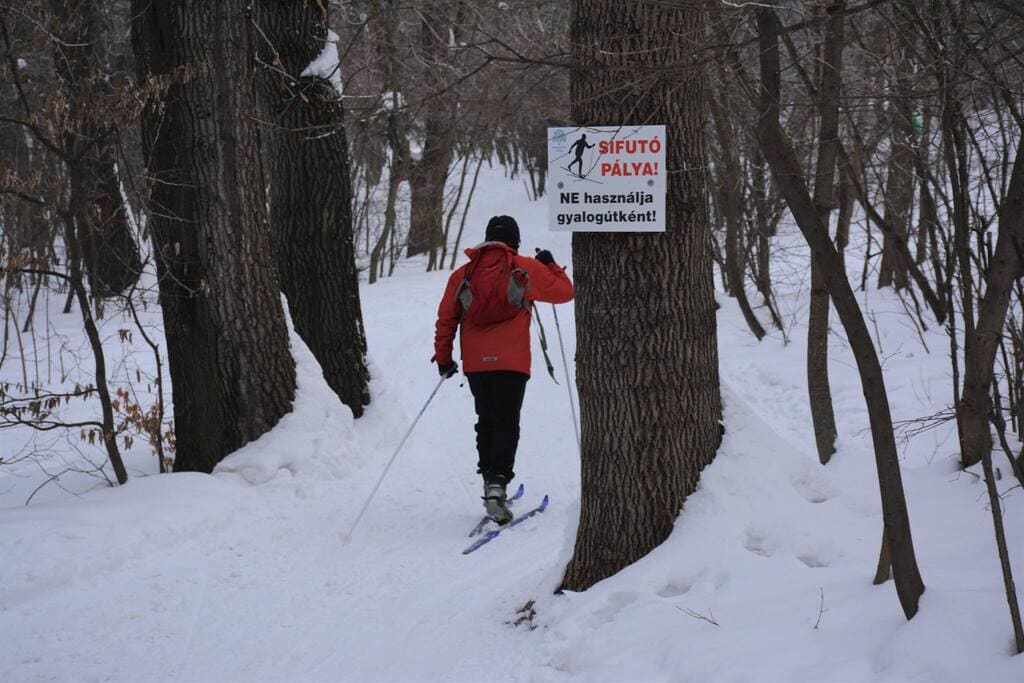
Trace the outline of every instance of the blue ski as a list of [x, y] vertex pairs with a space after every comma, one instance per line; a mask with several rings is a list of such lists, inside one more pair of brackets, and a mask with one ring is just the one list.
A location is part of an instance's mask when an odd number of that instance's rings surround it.
[[[473, 537], [481, 533], [488, 522], [492, 521], [490, 517], [485, 515], [469, 534], [468, 537]], [[505, 501], [510, 506], [524, 494], [524, 485], [521, 483], [515, 493]]]
[[545, 495], [540, 504], [535, 508], [514, 519], [506, 526], [488, 532], [464, 550], [462, 554], [469, 554], [497, 537], [505, 529], [513, 527], [525, 521], [536, 514], [544, 512], [549, 502], [549, 496]]

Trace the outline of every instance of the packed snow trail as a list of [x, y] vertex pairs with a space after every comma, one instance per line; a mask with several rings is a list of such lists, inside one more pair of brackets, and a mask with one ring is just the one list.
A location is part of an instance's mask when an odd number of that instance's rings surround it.
[[[310, 397], [311, 377], [300, 368], [300, 406], [274, 432], [227, 459], [218, 476], [176, 475], [138, 479], [122, 490], [104, 490], [86, 500], [6, 512], [4, 537], [33, 526], [44, 540], [22, 537], [34, 550], [20, 553], [17, 545], [4, 557], [25, 557], [11, 569], [26, 571], [21, 590], [4, 587], [2, 632], [19, 656], [3, 662], [2, 680], [74, 679], [81, 673], [118, 680], [404, 680], [473, 679], [490, 663], [509, 660], [508, 620], [532, 594], [538, 567], [513, 558], [558, 556], [567, 512], [541, 536], [528, 522], [484, 559], [462, 556], [467, 532], [482, 512], [473, 445], [473, 414], [468, 389], [457, 379], [447, 381], [397, 460], [349, 545], [340, 541], [423, 397], [413, 390], [394, 391], [406, 373], [429, 391], [437, 374], [428, 357], [409, 353], [411, 335], [420, 335], [418, 346], [429, 349], [432, 311], [398, 279], [379, 288], [384, 298], [396, 298], [367, 330], [380, 362], [373, 403], [347, 440], [343, 408], [318, 413], [313, 403], [333, 401], [324, 384]], [[569, 499], [578, 495], [571, 477], [556, 473], [573, 459], [570, 426], [557, 435], [552, 421], [525, 429], [518, 469], [528, 490], [555, 484]], [[552, 414], [535, 397], [527, 400], [527, 410], [540, 415]], [[32, 573], [49, 574], [47, 587], [34, 582]], [[64, 557], [73, 565], [59, 569]], [[153, 517], [137, 518], [146, 509]], [[39, 563], [48, 554], [53, 564]]]
[[[828, 468], [817, 465], [806, 395], [802, 325], [790, 329], [790, 345], [774, 330], [759, 344], [751, 337], [734, 302], [719, 295], [718, 334], [727, 432], [716, 460], [705, 471], [668, 541], [637, 563], [582, 594], [553, 595], [571, 551], [578, 511], [579, 465], [566, 390], [548, 379], [538, 349], [524, 404], [516, 481], [527, 489], [521, 510], [543, 492], [552, 493], [550, 508], [483, 550], [464, 556], [466, 533], [482, 515], [481, 484], [475, 469], [472, 397], [460, 377], [445, 382], [409, 439], [348, 545], [341, 540], [438, 377], [430, 361], [434, 313], [448, 272], [423, 274], [422, 262], [410, 261], [391, 277], [361, 289], [374, 377], [372, 405], [358, 422], [336, 401], [298, 343], [299, 393], [295, 409], [273, 431], [229, 457], [214, 475], [135, 476], [126, 487], [71, 497], [51, 485], [26, 508], [26, 495], [41, 481], [36, 470], [0, 470], [0, 643], [0, 681], [396, 681], [903, 681], [1008, 683], [1024, 680], [1024, 658], [1009, 658], [1010, 630], [982, 483], [956, 469], [956, 442], [951, 423], [922, 433], [904, 445], [904, 477], [918, 558], [927, 588], [917, 618], [904, 621], [891, 584], [871, 587], [881, 528], [877, 485], [860, 385], [842, 335], [831, 336], [830, 363], [840, 441]], [[948, 362], [941, 330], [924, 333], [933, 353], [927, 354], [892, 293], [868, 292], [862, 304], [874, 312], [894, 419], [936, 414], [948, 399]], [[523, 229], [523, 254], [547, 246], [562, 263], [569, 254], [569, 237], [546, 233], [544, 203], [493, 204], [476, 207], [467, 225], [483, 225], [490, 214], [515, 213]], [[773, 266], [786, 320], [806, 318], [806, 262]], [[1005, 495], [1007, 532], [1019, 586], [1024, 580], [1024, 495], [1018, 489]], [[558, 312], [570, 360], [576, 339], [572, 305]], [[143, 444], [128, 455], [130, 469], [156, 469]], [[516, 196], [497, 171], [482, 196]], [[518, 609], [532, 599], [537, 615], [515, 627]], [[795, 238], [783, 230], [779, 246], [804, 255]], [[114, 353], [119, 320], [105, 320]], [[70, 339], [76, 324], [51, 313]], [[539, 308], [550, 333], [554, 321]]]

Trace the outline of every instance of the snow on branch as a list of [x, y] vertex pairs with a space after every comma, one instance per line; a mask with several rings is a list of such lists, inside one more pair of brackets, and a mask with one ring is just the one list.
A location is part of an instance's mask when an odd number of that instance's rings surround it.
[[321, 78], [330, 82], [339, 95], [343, 95], [343, 85], [340, 73], [340, 65], [337, 47], [339, 36], [332, 30], [328, 29], [323, 49], [320, 53], [300, 74], [300, 78], [310, 76]]

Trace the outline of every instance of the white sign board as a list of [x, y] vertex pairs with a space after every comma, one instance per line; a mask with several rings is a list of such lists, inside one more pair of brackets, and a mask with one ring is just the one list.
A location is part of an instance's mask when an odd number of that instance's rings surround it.
[[644, 126], [629, 126], [558, 128], [548, 128], [548, 165], [549, 224], [552, 231], [644, 232], [664, 232], [666, 227], [665, 204], [666, 183], [665, 150], [665, 125]]

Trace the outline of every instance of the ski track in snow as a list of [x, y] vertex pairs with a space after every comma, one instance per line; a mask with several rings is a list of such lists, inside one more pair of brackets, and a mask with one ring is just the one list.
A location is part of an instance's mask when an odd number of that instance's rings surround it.
[[[905, 483], [920, 567], [927, 586], [918, 618], [905, 622], [891, 584], [871, 586], [882, 528], [866, 412], [851, 358], [840, 333], [832, 334], [831, 370], [840, 449], [827, 469], [817, 465], [806, 397], [803, 325], [794, 326], [788, 347], [774, 331], [759, 344], [749, 334], [734, 302], [721, 294], [718, 329], [727, 432], [721, 450], [682, 513], [672, 537], [641, 561], [582, 594], [552, 595], [572, 548], [579, 507], [579, 466], [565, 388], [549, 380], [536, 344], [516, 471], [526, 488], [520, 511], [551, 494], [549, 510], [470, 555], [460, 555], [482, 510], [475, 466], [472, 398], [461, 378], [445, 381], [348, 544], [341, 538], [437, 378], [430, 359], [435, 308], [448, 273], [424, 274], [421, 261], [409, 261], [394, 276], [361, 289], [374, 377], [374, 402], [358, 422], [333, 397], [301, 342], [292, 339], [300, 376], [296, 408], [274, 431], [228, 458], [213, 477], [195, 474], [136, 477], [124, 488], [92, 490], [74, 498], [51, 486], [24, 508], [26, 495], [41, 481], [38, 469], [0, 470], [0, 572], [0, 681], [878, 681], [1024, 681], [1024, 659], [1009, 657], [1011, 635], [983, 483], [956, 470], [956, 440], [950, 424], [918, 435], [902, 447]], [[868, 292], [864, 300], [876, 312], [894, 420], [933, 414], [948, 400], [947, 345], [940, 331], [927, 332], [927, 355], [890, 293]], [[523, 253], [547, 246], [563, 262], [569, 255], [569, 235], [546, 232], [545, 202], [523, 202], [517, 185], [493, 171], [484, 176], [466, 228], [479, 233], [490, 214], [512, 213], [524, 229]], [[1018, 585], [1024, 582], [1024, 493], [1007, 495], [1005, 516]], [[783, 315], [802, 321], [806, 315], [806, 285], [800, 267], [777, 269]], [[512, 625], [519, 606], [536, 600], [535, 629]], [[134, 472], [156, 469], [144, 446], [127, 454]], [[558, 312], [571, 357], [575, 336], [571, 305]], [[19, 451], [25, 436], [0, 431], [4, 451]], [[557, 342], [549, 305], [539, 307], [551, 343]], [[76, 324], [55, 314], [55, 325], [74, 340]], [[68, 488], [89, 489], [88, 481], [65, 477]], [[552, 350], [561, 383], [560, 355]]]

